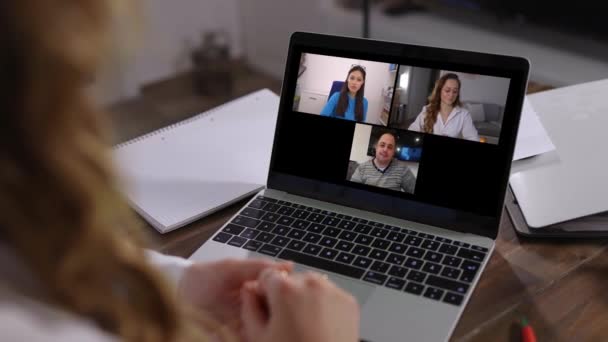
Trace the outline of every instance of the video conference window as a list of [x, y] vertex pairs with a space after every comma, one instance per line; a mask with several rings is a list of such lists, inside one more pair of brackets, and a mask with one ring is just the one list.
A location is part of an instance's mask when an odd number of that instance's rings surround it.
[[510, 81], [509, 79], [496, 77], [400, 65], [398, 73], [396, 87], [389, 123], [389, 127], [446, 136], [474, 141], [497, 144], [499, 139]]
[[362, 60], [303, 53], [301, 59], [293, 107], [294, 111], [362, 122], [379, 125], [387, 125], [397, 68], [395, 64], [384, 63]]
[[361, 124], [356, 124], [346, 180], [350, 181], [407, 193], [414, 193], [416, 184], [419, 164], [422, 153], [423, 135], [415, 132], [390, 129], [384, 127]]

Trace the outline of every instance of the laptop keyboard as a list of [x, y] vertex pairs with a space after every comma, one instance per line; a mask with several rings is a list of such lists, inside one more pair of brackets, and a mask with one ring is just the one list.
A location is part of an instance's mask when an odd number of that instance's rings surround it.
[[378, 285], [455, 305], [460, 306], [488, 252], [487, 248], [394, 226], [284, 201], [258, 196], [212, 239], [215, 241], [332, 272]]

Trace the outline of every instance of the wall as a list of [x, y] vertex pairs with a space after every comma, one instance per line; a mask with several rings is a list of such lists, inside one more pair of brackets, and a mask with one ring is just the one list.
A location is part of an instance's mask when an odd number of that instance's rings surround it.
[[[529, 40], [530, 34], [506, 35], [495, 30], [484, 30], [478, 25], [458, 21], [448, 17], [435, 15], [426, 11], [421, 11], [401, 16], [387, 16], [378, 11], [372, 11], [371, 20], [371, 38], [397, 42], [462, 50], [469, 50], [526, 57], [531, 63], [530, 80], [554, 86], [564, 86], [608, 78], [608, 49], [589, 38], [584, 40], [580, 37], [569, 39], [547, 30], [537, 35], [536, 41]], [[337, 4], [332, 6], [326, 6], [324, 15], [328, 17], [326, 31], [357, 37], [361, 31], [361, 13], [339, 9]], [[558, 42], [552, 46], [538, 41]], [[575, 48], [591, 51], [585, 54], [580, 51], [574, 51]]]
[[311, 54], [307, 54], [305, 64], [307, 69], [298, 80], [298, 84], [301, 90], [305, 90], [312, 91], [324, 94], [329, 94], [333, 81], [344, 81], [352, 65], [356, 64], [364, 66], [366, 71], [365, 92], [365, 97], [368, 101], [367, 123], [378, 124], [383, 105], [382, 96], [382, 89], [389, 85], [394, 85], [391, 81], [391, 75], [388, 64], [382, 63], [359, 60], [324, 56]]
[[[142, 0], [139, 18], [129, 18], [129, 20], [142, 20], [142, 31], [134, 41], [124, 41], [117, 44], [130, 50], [130, 60], [121, 60], [121, 65], [114, 65], [112, 69], [105, 69], [103, 74], [98, 77], [104, 80], [94, 92], [99, 100], [107, 103], [114, 102], [122, 98], [136, 96], [142, 85], [171, 77], [180, 72], [190, 69], [191, 65], [189, 54], [190, 49], [199, 43], [202, 31], [224, 29], [230, 37], [233, 56], [241, 56], [243, 52], [239, 6], [239, 0], [177, 0], [173, 1], [161, 0]], [[116, 88], [122, 89], [116, 95]], [[124, 32], [127, 37], [132, 32]], [[110, 83], [114, 87], [107, 87]]]
[[372, 158], [367, 155], [367, 151], [369, 144], [372, 130], [372, 126], [368, 125], [364, 125], [356, 124], [353, 141], [353, 147], [351, 151], [350, 160], [357, 161], [355, 162], [362, 163]]
[[423, 108], [426, 104], [427, 100], [431, 93], [429, 90], [435, 82], [431, 79], [432, 75], [432, 70], [427, 68], [411, 67], [410, 82], [408, 89], [408, 96], [409, 100], [407, 109], [406, 118], [413, 120], [421, 113]]
[[325, 32], [326, 22], [325, 16], [321, 9], [323, 2], [332, 2], [336, 0], [309, 0], [305, 1], [285, 0], [239, 0], [243, 31], [244, 49], [248, 62], [258, 69], [279, 79], [283, 79], [286, 58], [291, 34], [296, 31], [319, 32]]
[[305, 64], [307, 68], [306, 70], [298, 80], [298, 83], [303, 90], [308, 90], [320, 93], [327, 94], [331, 87], [332, 82], [338, 80], [343, 82], [346, 78], [347, 73], [353, 63], [358, 65], [359, 61], [354, 59], [338, 58], [329, 58], [326, 56], [311, 54], [306, 54], [306, 59]]
[[[608, 59], [572, 51], [572, 46], [584, 47], [589, 50], [600, 44], [590, 39], [568, 40], [566, 45], [562, 39], [558, 48], [533, 42], [526, 39], [524, 34], [518, 36], [501, 34], [493, 30], [482, 30], [479, 25], [469, 24], [423, 11], [401, 16], [387, 16], [378, 11], [372, 11], [371, 20], [371, 38], [398, 42], [463, 50], [470, 50], [526, 57], [531, 62], [530, 79], [539, 82], [555, 86], [562, 86], [608, 78]], [[257, 67], [282, 80], [287, 49], [290, 33], [299, 30], [360, 37], [362, 28], [362, 17], [359, 11], [340, 9], [337, 0], [313, 0], [307, 1], [285, 0], [240, 0], [243, 19], [243, 33], [246, 44], [245, 49], [248, 60]], [[556, 35], [551, 32], [544, 32], [544, 41], [556, 41]]]
[[89, 89], [90, 94], [97, 103], [104, 105], [111, 104], [124, 97], [126, 93], [123, 69], [124, 65], [120, 61], [115, 58], [109, 58], [101, 67], [101, 69], [94, 83]]
[[[461, 82], [461, 101], [491, 103], [499, 105], [505, 107], [510, 81], [509, 79], [496, 77], [462, 73], [456, 72]], [[447, 72], [442, 70], [441, 75], [445, 74]]]

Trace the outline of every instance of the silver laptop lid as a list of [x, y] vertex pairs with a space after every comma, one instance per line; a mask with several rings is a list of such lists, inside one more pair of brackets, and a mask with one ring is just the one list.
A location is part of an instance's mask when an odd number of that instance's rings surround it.
[[608, 127], [608, 102], [604, 101], [608, 88], [608, 81], [604, 80], [548, 91], [530, 96], [529, 100], [537, 111], [557, 150], [516, 163], [510, 182], [528, 225], [532, 227], [543, 227], [560, 222], [598, 213], [608, 211], [608, 182], [605, 178], [608, 167], [608, 154], [605, 150], [606, 146], [606, 127]]

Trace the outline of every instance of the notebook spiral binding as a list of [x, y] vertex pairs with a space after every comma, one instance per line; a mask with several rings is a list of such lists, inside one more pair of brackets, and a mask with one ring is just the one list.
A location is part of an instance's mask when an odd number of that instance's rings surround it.
[[170, 125], [153, 131], [127, 141], [114, 145], [113, 149], [119, 149], [124, 147], [144, 140], [156, 135], [172, 130], [176, 128], [187, 124], [191, 122], [196, 121], [216, 112], [220, 110], [228, 105], [251, 97], [259, 94], [253, 93], [228, 102], [191, 117]]

